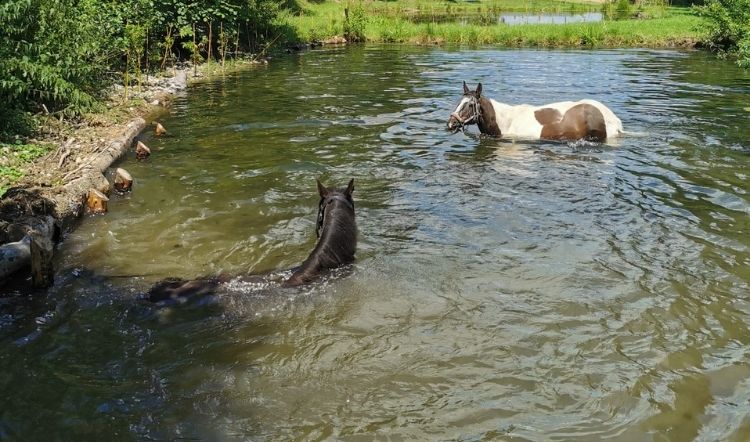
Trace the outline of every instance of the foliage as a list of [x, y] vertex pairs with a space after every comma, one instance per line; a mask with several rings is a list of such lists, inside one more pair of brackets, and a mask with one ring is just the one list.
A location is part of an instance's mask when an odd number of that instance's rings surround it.
[[705, 5], [696, 8], [699, 14], [707, 19], [705, 26], [707, 33], [706, 43], [709, 48], [722, 54], [735, 54], [738, 58], [738, 65], [745, 67], [750, 67], [750, 0], [708, 0]]
[[367, 23], [367, 19], [361, 0], [358, 5], [353, 8], [347, 7], [346, 12], [344, 26], [344, 36], [348, 41], [357, 42], [365, 41], [365, 28]]
[[26, 110], [62, 113], [66, 115], [75, 114], [91, 107], [95, 102], [93, 94], [102, 85], [101, 79], [106, 67], [101, 61], [102, 49], [98, 39], [90, 39], [89, 35], [100, 33], [91, 20], [92, 12], [90, 0], [81, 0], [76, 8], [68, 0], [6, 0], [0, 7], [0, 99], [7, 108], [3, 112], [7, 114], [0, 124], [0, 134], [6, 133], [25, 118], [17, 115]]
[[602, 7], [603, 13], [606, 18], [610, 20], [624, 20], [632, 17], [633, 13], [633, 7], [629, 0], [611, 0], [604, 3]]
[[0, 114], [0, 141], [30, 131], [29, 116], [38, 113], [51, 113], [61, 117], [73, 117], [95, 108], [103, 90], [114, 81], [121, 78], [125, 86], [141, 83], [143, 72], [153, 68], [165, 68], [168, 62], [188, 58], [196, 62], [219, 53], [225, 56], [228, 48], [245, 51], [257, 50], [276, 33], [275, 21], [279, 11], [279, 1], [273, 0], [1, 0], [0, 5], [0, 101], [4, 104]]

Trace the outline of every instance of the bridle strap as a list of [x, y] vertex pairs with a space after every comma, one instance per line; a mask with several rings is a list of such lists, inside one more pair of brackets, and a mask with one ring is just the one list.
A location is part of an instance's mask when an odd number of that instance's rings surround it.
[[325, 208], [334, 201], [340, 201], [346, 204], [350, 208], [354, 210], [353, 202], [348, 199], [345, 195], [336, 193], [321, 199], [319, 203], [319, 209], [316, 226], [316, 236], [319, 237], [322, 231], [325, 214]]
[[457, 120], [462, 128], [468, 124], [477, 123], [481, 117], [481, 106], [478, 99], [472, 95], [471, 98], [470, 105], [473, 112], [466, 120], [462, 119], [458, 113], [454, 111], [451, 115], [453, 117]]

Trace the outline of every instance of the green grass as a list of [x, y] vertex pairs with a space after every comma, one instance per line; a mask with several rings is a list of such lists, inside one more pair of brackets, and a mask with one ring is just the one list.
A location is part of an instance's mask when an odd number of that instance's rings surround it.
[[[686, 8], [667, 7], [664, 1], [653, 0], [639, 10], [641, 19], [607, 20], [602, 22], [559, 25], [526, 25], [468, 24], [446, 21], [445, 16], [430, 22], [428, 14], [444, 14], [447, 9], [454, 16], [460, 17], [468, 13], [485, 13], [495, 18], [502, 11], [524, 11], [532, 13], [564, 12], [585, 10], [602, 11], [602, 4], [579, 2], [560, 2], [552, 0], [521, 1], [505, 0], [493, 0], [473, 3], [415, 0], [358, 2], [352, 1], [312, 3], [301, 0], [302, 9], [296, 14], [288, 14], [283, 18], [289, 26], [295, 28], [299, 37], [305, 41], [320, 40], [344, 33], [344, 7], [362, 7], [367, 18], [362, 34], [367, 42], [425, 44], [495, 44], [512, 47], [659, 47], [689, 46], [699, 41], [702, 35], [697, 29], [702, 20]], [[417, 12], [428, 19], [417, 22], [408, 16]]]
[[55, 148], [55, 144], [0, 144], [0, 197], [14, 184], [24, 176], [23, 167], [36, 159], [45, 155]]

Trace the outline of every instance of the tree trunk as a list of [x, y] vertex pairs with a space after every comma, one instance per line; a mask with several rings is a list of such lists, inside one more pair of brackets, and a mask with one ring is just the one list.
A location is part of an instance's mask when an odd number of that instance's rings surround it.
[[211, 62], [212, 48], [212, 21], [208, 22], [209, 29], [208, 40], [207, 61], [207, 62], [209, 66]]

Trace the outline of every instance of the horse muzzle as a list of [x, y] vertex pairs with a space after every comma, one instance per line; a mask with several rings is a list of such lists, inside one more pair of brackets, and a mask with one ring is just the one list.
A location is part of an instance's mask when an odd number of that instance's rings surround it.
[[447, 122], [447, 129], [450, 131], [454, 131], [454, 132], [460, 129], [463, 125], [463, 124], [460, 118], [454, 113], [452, 114], [451, 114]]

